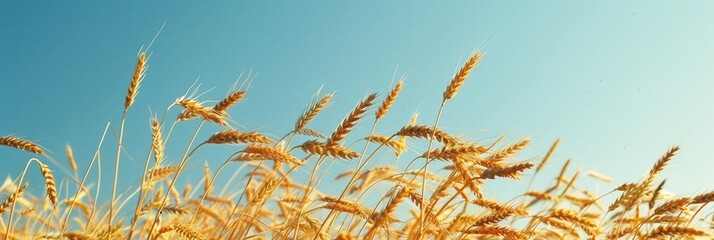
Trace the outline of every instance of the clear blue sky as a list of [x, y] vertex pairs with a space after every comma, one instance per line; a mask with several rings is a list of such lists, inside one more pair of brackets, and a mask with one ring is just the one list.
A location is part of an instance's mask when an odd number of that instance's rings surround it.
[[[201, 99], [221, 100], [240, 73], [252, 70], [255, 77], [245, 100], [230, 111], [236, 124], [277, 137], [293, 127], [294, 120], [322, 85], [324, 92], [335, 92], [334, 104], [311, 125], [328, 134], [346, 113], [369, 91], [386, 93], [394, 77], [409, 71], [402, 94], [376, 131], [385, 134], [394, 133], [416, 110], [421, 113], [420, 123], [433, 124], [441, 93], [455, 70], [475, 47], [486, 54], [455, 98], [447, 103], [440, 127], [473, 140], [490, 139], [508, 132], [507, 141], [529, 136], [533, 143], [520, 159], [541, 156], [556, 137], [563, 140], [546, 172], [553, 175], [565, 159], [573, 157], [573, 165], [603, 173], [615, 179], [613, 185], [599, 185], [603, 192], [616, 184], [639, 179], [669, 146], [681, 144], [682, 151], [663, 173], [668, 179], [665, 189], [675, 193], [692, 194], [714, 189], [713, 163], [714, 101], [714, 20], [711, 14], [714, 3], [707, 1], [689, 1], [685, 4], [670, 4], [647, 1], [600, 1], [596, 4], [567, 1], [543, 1], [514, 4], [492, 1], [371, 1], [367, 2], [239, 1], [200, 2], [172, 1], [89, 2], [73, 5], [66, 1], [4, 1], [0, 3], [0, 135], [12, 134], [37, 142], [65, 165], [64, 144], [72, 144], [81, 169], [87, 164], [106, 122], [119, 123], [124, 97], [139, 48], [148, 44], [163, 23], [167, 23], [152, 48], [146, 78], [128, 115], [125, 138], [127, 151], [138, 162], [130, 162], [124, 154], [121, 173], [131, 173], [127, 178], [136, 180], [150, 141], [148, 122], [150, 110], [161, 113], [199, 77], [204, 90], [216, 87]], [[17, 176], [30, 155], [7, 148], [0, 148], [0, 176]], [[229, 147], [209, 146], [189, 164], [198, 171], [206, 160], [214, 169], [229, 151]], [[178, 127], [168, 149], [168, 161], [176, 161], [196, 121]], [[105, 176], [110, 176], [115, 146], [111, 137], [103, 149]], [[207, 127], [198, 137], [204, 139], [219, 128]], [[110, 181], [104, 179], [103, 188], [107, 191]], [[367, 132], [367, 123], [358, 128]], [[201, 176], [187, 176], [195, 181]], [[584, 183], [593, 181], [583, 176]]]

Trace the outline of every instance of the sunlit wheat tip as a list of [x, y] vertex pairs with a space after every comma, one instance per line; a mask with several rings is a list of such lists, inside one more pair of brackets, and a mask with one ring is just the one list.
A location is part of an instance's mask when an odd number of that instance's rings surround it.
[[322, 111], [328, 104], [333, 94], [327, 94], [320, 99], [316, 102], [301, 115], [298, 119], [295, 124], [294, 131], [297, 132], [305, 128], [310, 121]]
[[443, 101], [453, 98], [456, 94], [458, 90], [466, 79], [472, 69], [477, 63], [481, 56], [478, 52], [470, 57], [458, 72], [452, 79], [443, 94]]
[[137, 94], [138, 90], [140, 84], [143, 79], [145, 70], [145, 52], [141, 52], [138, 57], [137, 61], [127, 93], [125, 99], [124, 106], [124, 110], [128, 109], [133, 103]]
[[331, 134], [326, 143], [327, 146], [332, 146], [339, 145], [339, 143], [352, 129], [363, 116], [367, 109], [372, 105], [375, 98], [376, 98], [377, 94], [370, 94], [360, 102], [346, 118], [342, 120], [342, 121], [335, 131]]
[[377, 120], [382, 118], [393, 104], [397, 97], [403, 85], [403, 81], [401, 80], [400, 80], [389, 93], [385, 99], [379, 107], [375, 113], [375, 117]]
[[224, 116], [227, 115], [226, 110], [231, 106], [240, 101], [243, 97], [245, 93], [245, 91], [240, 90], [242, 91], [237, 91], [232, 93], [232, 94], [225, 98], [215, 105], [213, 106], [213, 110], [217, 112], [219, 114]]

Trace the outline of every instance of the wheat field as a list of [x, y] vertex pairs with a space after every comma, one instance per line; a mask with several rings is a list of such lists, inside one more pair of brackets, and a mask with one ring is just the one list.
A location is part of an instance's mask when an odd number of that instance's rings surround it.
[[[549, 160], [558, 149], [559, 139], [554, 140], [551, 147], [538, 156], [520, 156], [519, 152], [528, 147], [530, 140], [525, 138], [508, 141], [503, 137], [490, 141], [468, 139], [440, 128], [439, 121], [450, 100], [468, 92], [458, 92], [461, 86], [468, 83], [471, 70], [477, 66], [482, 54], [473, 52], [452, 78], [445, 77], [443, 92], [435, 119], [420, 119], [416, 113], [401, 126], [381, 126], [380, 121], [399, 100], [400, 91], [408, 90], [409, 82], [401, 79], [383, 93], [371, 93], [358, 100], [353, 109], [343, 109], [345, 115], [332, 132], [319, 132], [309, 123], [331, 104], [333, 93], [321, 94], [305, 107], [303, 114], [296, 116], [294, 127], [275, 137], [257, 130], [237, 130], [229, 112], [250, 92], [239, 88], [211, 105], [197, 93], [180, 96], [161, 113], [151, 118], [147, 127], [152, 137], [150, 149], [142, 160], [141, 179], [125, 194], [118, 194], [117, 181], [127, 181], [118, 170], [125, 159], [122, 148], [125, 118], [131, 112], [146, 70], [147, 53], [141, 51], [129, 80], [113, 158], [104, 160], [114, 166], [113, 182], [101, 184], [88, 173], [100, 160], [97, 147], [87, 169], [78, 169], [70, 145], [65, 150], [66, 164], [60, 164], [36, 143], [13, 136], [0, 137], [0, 145], [36, 154], [35, 158], [27, 159], [27, 167], [15, 170], [18, 177], [2, 186], [3, 194], [0, 207], [2, 236], [6, 239], [464, 239], [707, 239], [714, 236], [714, 216], [707, 203], [714, 201], [714, 191], [690, 196], [664, 193], [665, 178], [661, 173], [670, 161], [677, 161], [678, 145], [663, 150], [660, 159], [651, 159], [652, 167], [639, 169], [643, 176], [639, 181], [624, 183], [599, 195], [578, 183], [586, 175], [608, 183], [611, 179], [596, 172], [581, 172], [570, 160], [556, 164]], [[182, 176], [188, 165], [195, 164], [192, 154], [211, 145], [230, 145], [234, 150], [217, 169], [204, 168], [204, 176]], [[494, 193], [482, 190], [497, 181], [528, 188], [522, 192], [508, 192], [510, 200], [495, 200]], [[249, 171], [230, 182], [218, 182], [225, 166], [245, 166]], [[189, 148], [169, 155], [181, 157], [175, 162], [165, 161], [167, 141], [189, 142]], [[188, 121], [200, 122], [192, 135], [172, 135], [173, 128]], [[335, 180], [324, 178], [334, 164], [348, 165], [350, 170], [338, 174]], [[204, 139], [198, 137], [204, 125], [217, 125], [224, 128]], [[24, 179], [26, 174], [42, 176], [45, 186], [29, 185]], [[237, 186], [242, 191], [227, 193], [216, 191], [217, 186]], [[547, 168], [559, 169], [559, 175], [541, 177], [538, 173]], [[109, 202], [97, 202], [100, 186], [103, 194], [111, 193]], [[392, 164], [374, 166], [375, 158], [387, 158]], [[355, 137], [355, 128], [370, 129], [367, 135]], [[26, 194], [31, 189], [45, 192], [40, 197]], [[399, 129], [386, 135], [377, 134], [382, 129]], [[534, 180], [550, 186], [542, 189], [535, 187]], [[424, 146], [425, 151], [416, 152], [415, 145]], [[68, 182], [63, 191], [57, 183]], [[190, 183], [181, 186], [179, 178]], [[306, 172], [306, 178], [295, 178]], [[58, 168], [69, 168], [66, 173]]]

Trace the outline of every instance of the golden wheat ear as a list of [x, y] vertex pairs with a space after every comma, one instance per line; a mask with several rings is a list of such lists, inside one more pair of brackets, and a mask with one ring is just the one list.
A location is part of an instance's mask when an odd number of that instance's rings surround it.
[[38, 145], [27, 140], [22, 139], [20, 138], [8, 136], [3, 136], [5, 137], [0, 137], [0, 145], [11, 147], [22, 150], [41, 155], [45, 152], [41, 149], [40, 149]]
[[469, 58], [459, 71], [452, 79], [443, 94], [443, 102], [454, 97], [461, 86], [468, 76], [470, 72], [480, 59], [481, 56], [478, 52]]
[[328, 104], [333, 94], [328, 94], [324, 96], [319, 100], [315, 103], [302, 114], [295, 123], [294, 132], [298, 132], [306, 127], [308, 123], [324, 109]]
[[137, 59], [137, 63], [135, 67], [125, 99], [124, 106], [125, 111], [134, 103], [138, 90], [140, 84], [143, 78], [145, 71], [145, 62], [146, 64], [145, 52], [141, 52]]
[[11, 193], [8, 197], [4, 199], [0, 205], [0, 214], [5, 212], [6, 211], [8, 207], [12, 206], [18, 199], [22, 194], [29, 184], [25, 183], [16, 190]]
[[56, 205], [58, 200], [57, 201], [57, 196], [56, 185], [54, 176], [52, 172], [47, 165], [37, 161], [38, 165], [39, 163], [41, 173], [45, 181], [45, 185], [47, 194], [47, 198], [51, 201], [53, 205]]
[[328, 148], [339, 145], [339, 143], [352, 129], [363, 116], [367, 109], [372, 105], [375, 98], [376, 98], [377, 94], [370, 94], [359, 103], [354, 109], [340, 124], [327, 140], [326, 144]]
[[393, 104], [402, 88], [403, 84], [403, 80], [400, 80], [389, 93], [385, 99], [375, 113], [375, 119], [379, 120], [380, 119], [386, 114], [389, 109]]

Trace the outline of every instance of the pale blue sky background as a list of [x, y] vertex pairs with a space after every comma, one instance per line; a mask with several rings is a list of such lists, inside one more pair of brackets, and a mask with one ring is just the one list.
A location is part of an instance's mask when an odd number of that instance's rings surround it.
[[[668, 179], [665, 189], [686, 195], [712, 190], [713, 123], [714, 58], [714, 3], [707, 1], [688, 1], [684, 4], [643, 1], [600, 1], [596, 4], [567, 1], [544, 1], [509, 4], [499, 1], [371, 1], [358, 3], [305, 1], [133, 2], [71, 4], [67, 1], [0, 2], [0, 135], [13, 134], [39, 143], [65, 165], [64, 143], [72, 144], [81, 169], [86, 166], [107, 121], [119, 122], [124, 97], [140, 46], [148, 44], [163, 22], [167, 24], [153, 46], [146, 77], [128, 117], [125, 137], [127, 149], [137, 162], [123, 158], [121, 173], [133, 173], [125, 178], [136, 180], [150, 141], [148, 126], [149, 109], [161, 112], [199, 77], [205, 89], [216, 87], [201, 99], [220, 100], [241, 72], [252, 70], [256, 74], [245, 100], [230, 111], [237, 124], [278, 137], [292, 128], [295, 119], [322, 85], [324, 92], [335, 92], [334, 104], [310, 125], [328, 135], [348, 111], [369, 91], [386, 93], [395, 74], [409, 73], [402, 94], [376, 131], [390, 135], [406, 122], [414, 111], [421, 112], [420, 123], [432, 124], [443, 90], [455, 70], [475, 47], [487, 53], [455, 98], [447, 103], [440, 127], [473, 140], [491, 140], [505, 132], [509, 141], [529, 136], [534, 144], [520, 158], [540, 157], [557, 136], [563, 140], [546, 172], [553, 176], [565, 159], [573, 157], [573, 165], [603, 173], [616, 180], [611, 186], [598, 183], [602, 193], [624, 182], [638, 180], [668, 147], [679, 143], [683, 150], [663, 173]], [[0, 175], [18, 175], [30, 155], [7, 148], [0, 148]], [[190, 164], [198, 171], [206, 160], [213, 168], [223, 161], [231, 147], [208, 146]], [[166, 155], [170, 161], [178, 158], [196, 122], [178, 126]], [[105, 176], [111, 176], [115, 146], [110, 138], [103, 149]], [[363, 137], [369, 126], [366, 121], [352, 137]], [[204, 139], [219, 128], [207, 127], [197, 139]], [[508, 184], [520, 193], [525, 184]], [[583, 185], [596, 183], [582, 176]], [[385, 153], [383, 163], [391, 163], [390, 155]], [[104, 180], [103, 190], [108, 190], [110, 181]], [[340, 163], [337, 169], [352, 166]], [[200, 175], [187, 176], [195, 181]], [[502, 194], [494, 188], [490, 194]]]

